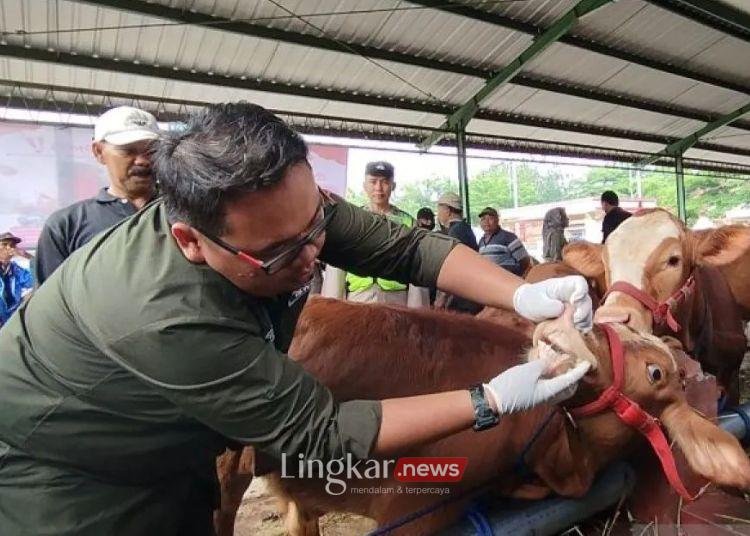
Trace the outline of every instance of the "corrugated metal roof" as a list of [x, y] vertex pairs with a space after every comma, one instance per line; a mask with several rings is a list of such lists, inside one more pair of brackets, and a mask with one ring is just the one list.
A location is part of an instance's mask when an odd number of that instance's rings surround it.
[[[270, 108], [430, 127], [439, 127], [444, 114], [468, 100], [483, 85], [482, 70], [495, 71], [507, 64], [531, 43], [532, 35], [548, 27], [576, 3], [572, 0], [529, 0], [503, 3], [457, 2], [468, 8], [463, 15], [400, 0], [159, 0], [149, 1], [4, 0], [0, 6], [0, 77], [24, 84], [40, 84], [190, 101], [252, 100]], [[482, 113], [468, 125], [478, 133], [587, 144], [650, 152], [703, 126], [706, 121], [750, 102], [750, 43], [642, 0], [619, 0], [588, 15], [565, 37], [524, 67], [521, 72], [553, 83], [544, 89], [520, 79], [501, 87], [482, 104]], [[725, 127], [705, 142], [727, 147], [725, 153], [695, 149], [729, 163], [750, 156], [750, 120], [739, 127]], [[202, 14], [210, 24], [185, 23], [175, 19]], [[724, 4], [747, 8], [745, 0], [727, 0]], [[222, 19], [247, 24], [238, 30]], [[269, 38], [267, 30], [287, 32]], [[628, 98], [628, 103], [611, 99], [612, 95]]]
[[747, 53], [747, 43], [645, 2], [623, 1], [612, 4], [605, 9], [594, 12], [576, 27], [576, 33], [588, 36], [600, 41], [620, 46], [633, 51], [640, 52], [678, 62], [688, 61], [694, 66], [717, 75], [727, 76], [750, 83], [750, 58]]
[[716, 0], [720, 3], [744, 12], [750, 14], [750, 4], [748, 4], [747, 0]]

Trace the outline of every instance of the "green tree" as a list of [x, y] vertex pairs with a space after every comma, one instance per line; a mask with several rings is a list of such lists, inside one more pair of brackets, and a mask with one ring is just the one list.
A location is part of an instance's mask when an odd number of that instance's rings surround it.
[[498, 164], [487, 169], [481, 172], [469, 180], [469, 198], [471, 207], [474, 207], [475, 221], [477, 212], [488, 205], [497, 208], [505, 208], [513, 206], [511, 181], [508, 167], [504, 164]]
[[538, 167], [525, 164], [517, 167], [516, 174], [519, 184], [519, 205], [522, 206], [552, 202], [561, 200], [566, 198], [567, 192], [563, 175], [557, 170], [551, 170], [541, 174]]
[[591, 168], [585, 177], [579, 178], [571, 181], [567, 187], [566, 192], [566, 198], [571, 199], [587, 197], [599, 197], [603, 191], [610, 190], [615, 191], [621, 196], [630, 196], [634, 189], [631, 184], [630, 171], [623, 169], [595, 168]]
[[357, 206], [362, 206], [368, 204], [368, 200], [364, 191], [360, 191], [356, 192], [350, 188], [347, 188], [345, 197], [347, 201]]
[[458, 185], [448, 177], [444, 176], [432, 176], [420, 181], [412, 182], [405, 184], [399, 184], [396, 189], [393, 196], [393, 202], [400, 208], [415, 217], [418, 210], [423, 207], [428, 207], [435, 211], [437, 201], [439, 196], [449, 191], [458, 191]]

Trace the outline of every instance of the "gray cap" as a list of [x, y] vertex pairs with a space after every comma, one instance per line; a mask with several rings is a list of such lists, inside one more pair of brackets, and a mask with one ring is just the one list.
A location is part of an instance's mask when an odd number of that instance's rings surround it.
[[0, 235], [0, 242], [5, 241], [9, 241], [11, 242], [15, 245], [21, 242], [23, 240], [9, 232], [5, 232], [1, 234]]
[[438, 205], [445, 205], [453, 208], [462, 212], [463, 208], [462, 201], [458, 194], [453, 192], [449, 192], [440, 196], [437, 202]]

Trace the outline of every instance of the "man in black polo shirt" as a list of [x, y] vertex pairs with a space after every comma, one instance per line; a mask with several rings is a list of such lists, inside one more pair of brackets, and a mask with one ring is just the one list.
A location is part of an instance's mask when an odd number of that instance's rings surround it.
[[96, 121], [92, 151], [97, 161], [106, 167], [110, 184], [99, 192], [95, 197], [81, 201], [53, 213], [45, 223], [38, 241], [36, 260], [36, 276], [38, 286], [74, 251], [85, 244], [96, 235], [135, 213], [154, 197], [155, 189], [148, 152], [151, 142], [159, 136], [157, 121], [152, 114], [136, 108], [124, 106], [105, 111]]

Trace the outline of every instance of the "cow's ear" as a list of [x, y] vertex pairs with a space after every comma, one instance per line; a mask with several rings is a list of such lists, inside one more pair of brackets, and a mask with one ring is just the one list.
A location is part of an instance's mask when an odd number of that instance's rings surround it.
[[743, 255], [750, 253], [750, 227], [739, 225], [730, 225], [714, 229], [691, 232], [691, 237], [695, 259], [698, 264], [707, 264], [718, 266], [729, 264]]
[[604, 273], [604, 266], [602, 258], [602, 245], [583, 241], [577, 241], [565, 246], [563, 250], [563, 262], [583, 275], [588, 278], [596, 278], [601, 277]]
[[590, 487], [595, 477], [596, 469], [590, 456], [576, 431], [571, 428], [563, 416], [553, 418], [536, 440], [529, 453], [527, 460], [530, 466], [539, 479], [553, 491], [562, 496], [572, 497], [584, 495]]
[[743, 489], [750, 489], [750, 462], [736, 438], [701, 416], [683, 402], [669, 405], [662, 413], [661, 418], [671, 438], [683, 452], [690, 466], [694, 471], [717, 485], [727, 486]]

